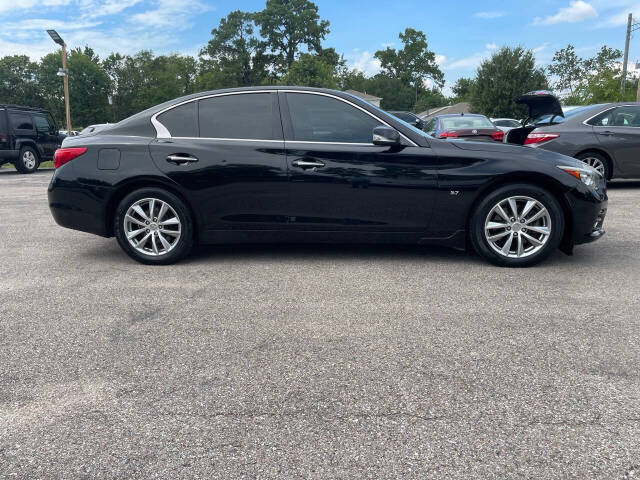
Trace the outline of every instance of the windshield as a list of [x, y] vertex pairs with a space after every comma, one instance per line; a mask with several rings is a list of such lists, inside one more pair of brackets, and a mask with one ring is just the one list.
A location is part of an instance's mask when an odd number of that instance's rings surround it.
[[417, 117], [409, 113], [403, 112], [396, 112], [391, 114], [402, 120], [407, 121], [414, 121]]
[[466, 129], [475, 128], [495, 128], [493, 124], [489, 120], [489, 119], [483, 116], [474, 116], [464, 115], [466, 116], [452, 117], [445, 117], [441, 118], [441, 125], [444, 130]]
[[[394, 116], [395, 119], [414, 132], [419, 134], [429, 139], [435, 138], [421, 130], [399, 118]], [[392, 115], [378, 107], [374, 105], [369, 102], [368, 101], [369, 107], [376, 111], [376, 113], [382, 113], [381, 118], [385, 118], [385, 115]]]

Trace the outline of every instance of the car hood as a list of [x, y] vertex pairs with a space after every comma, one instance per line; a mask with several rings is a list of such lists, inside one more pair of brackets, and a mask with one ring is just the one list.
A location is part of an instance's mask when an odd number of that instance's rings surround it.
[[555, 164], [576, 167], [584, 166], [583, 163], [571, 157], [547, 150], [539, 149], [504, 143], [478, 142], [458, 140], [449, 140], [447, 143], [463, 150], [483, 152], [488, 152], [508, 155], [510, 154], [518, 158], [528, 160], [537, 161], [537, 160]]
[[538, 118], [544, 115], [550, 115], [564, 117], [564, 114], [559, 100], [550, 91], [544, 90], [540, 90], [538, 91], [528, 92], [516, 98], [514, 103], [527, 106], [529, 112], [528, 117], [531, 119]]

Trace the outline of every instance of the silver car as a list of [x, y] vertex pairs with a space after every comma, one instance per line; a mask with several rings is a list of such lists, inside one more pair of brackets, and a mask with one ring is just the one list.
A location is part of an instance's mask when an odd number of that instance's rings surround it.
[[507, 136], [507, 142], [553, 151], [579, 159], [595, 168], [607, 179], [618, 178], [640, 178], [640, 103], [634, 102], [601, 104], [577, 107], [564, 113], [557, 98], [547, 91], [527, 93], [519, 98], [515, 102], [529, 106], [529, 117], [524, 123], [524, 127], [511, 130]]

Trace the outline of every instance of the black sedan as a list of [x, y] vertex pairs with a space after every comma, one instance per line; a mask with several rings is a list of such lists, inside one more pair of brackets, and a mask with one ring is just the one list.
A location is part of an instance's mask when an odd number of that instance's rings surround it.
[[528, 266], [541, 261], [558, 247], [570, 254], [574, 245], [596, 240], [604, 233], [602, 226], [607, 204], [604, 179], [592, 168], [579, 161], [550, 152], [491, 142], [447, 141], [435, 139], [354, 96], [338, 91], [293, 87], [263, 87], [206, 92], [176, 99], [135, 115], [97, 133], [67, 139], [55, 156], [55, 172], [48, 190], [50, 210], [59, 225], [107, 237], [115, 236], [127, 255], [146, 264], [169, 264], [186, 256], [195, 243], [254, 242], [394, 242], [446, 245], [461, 249], [471, 246], [483, 257], [501, 266]]

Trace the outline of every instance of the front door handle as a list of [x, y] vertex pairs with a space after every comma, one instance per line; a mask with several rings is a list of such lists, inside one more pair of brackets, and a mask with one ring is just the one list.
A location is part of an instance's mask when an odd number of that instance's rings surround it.
[[599, 135], [608, 136], [616, 135], [615, 134], [615, 132], [609, 131], [601, 131], [603, 132], [598, 132]]
[[324, 163], [319, 161], [305, 160], [296, 160], [292, 162], [292, 166], [298, 167], [304, 169], [312, 169], [324, 167], [325, 165]]
[[178, 165], [182, 165], [190, 163], [198, 162], [198, 158], [194, 157], [190, 155], [180, 154], [174, 154], [167, 156], [166, 161]]

